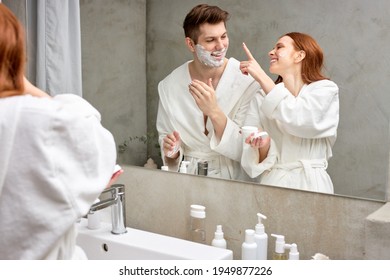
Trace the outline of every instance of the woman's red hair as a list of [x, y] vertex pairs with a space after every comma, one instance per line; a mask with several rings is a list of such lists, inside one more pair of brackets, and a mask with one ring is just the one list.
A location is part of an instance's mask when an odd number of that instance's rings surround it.
[[0, 4], [0, 97], [4, 97], [23, 94], [24, 90], [24, 80], [25, 58], [26, 60], [24, 41], [24, 31], [22, 26], [15, 16], [4, 4]]
[[[316, 81], [327, 79], [322, 73], [324, 57], [323, 52], [321, 48], [317, 42], [309, 35], [302, 33], [296, 32], [292, 32], [286, 34], [280, 37], [289, 36], [294, 42], [294, 48], [298, 51], [302, 50], [305, 51], [306, 55], [302, 62], [302, 73], [301, 73], [304, 83], [309, 84]], [[283, 81], [282, 77], [280, 75], [274, 83], [279, 83]]]

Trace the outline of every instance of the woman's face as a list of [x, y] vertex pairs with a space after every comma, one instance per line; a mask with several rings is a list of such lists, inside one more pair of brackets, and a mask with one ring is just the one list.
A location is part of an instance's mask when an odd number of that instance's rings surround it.
[[272, 74], [276, 74], [282, 76], [292, 70], [295, 63], [296, 57], [298, 52], [294, 47], [294, 42], [292, 38], [288, 36], [282, 36], [278, 41], [273, 49], [269, 53], [270, 63], [270, 67], [269, 69]]

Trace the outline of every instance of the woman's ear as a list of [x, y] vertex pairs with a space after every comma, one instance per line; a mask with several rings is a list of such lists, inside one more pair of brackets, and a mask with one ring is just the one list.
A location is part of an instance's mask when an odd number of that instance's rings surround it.
[[300, 52], [299, 50], [295, 56], [295, 62], [297, 62], [297, 63], [302, 61], [305, 57], [306, 56], [306, 52], [304, 50], [300, 50]]
[[191, 38], [187, 37], [185, 39], [185, 43], [187, 47], [191, 52], [195, 52], [195, 44], [193, 40]]

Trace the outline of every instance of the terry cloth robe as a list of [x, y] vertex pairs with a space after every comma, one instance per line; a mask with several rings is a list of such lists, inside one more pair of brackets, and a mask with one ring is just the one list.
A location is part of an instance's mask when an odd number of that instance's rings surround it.
[[28, 95], [0, 98], [0, 249], [0, 259], [68, 259], [85, 257], [85, 253], [77, 256], [78, 248], [75, 243], [77, 234], [75, 223], [78, 219], [87, 214], [90, 207], [107, 185], [112, 175], [116, 160], [116, 149], [112, 134], [100, 125], [100, 115], [91, 105], [81, 98], [72, 94], [61, 94], [52, 99], [35, 97]]
[[[242, 170], [240, 163], [242, 148], [242, 137], [240, 133], [240, 128], [243, 124], [250, 101], [261, 87], [249, 76], [243, 75], [239, 69], [239, 63], [235, 58], [230, 58], [216, 89], [217, 102], [228, 119], [222, 139], [218, 141], [215, 136], [212, 123], [209, 118], [206, 125], [209, 135], [205, 135], [204, 117], [189, 91], [188, 85], [191, 81], [189, 70], [189, 62], [184, 63], [159, 83], [158, 88], [160, 99], [156, 124], [159, 135], [159, 141], [162, 155], [164, 155], [162, 144], [163, 138], [174, 131], [178, 131], [182, 140], [179, 159], [173, 165], [169, 166], [169, 170], [178, 172], [180, 161], [183, 159], [190, 162], [186, 173], [197, 174], [197, 161], [208, 160], [208, 176], [230, 179], [244, 179], [243, 174], [249, 179]], [[163, 157], [164, 165], [168, 165]]]
[[277, 84], [267, 95], [263, 94], [258, 94], [251, 104], [245, 124], [259, 127], [268, 133], [272, 140], [268, 156], [262, 163], [258, 163], [259, 159], [258, 149], [253, 148], [244, 143], [241, 164], [250, 177], [256, 177], [261, 184], [279, 186], [326, 193], [334, 193], [333, 185], [330, 177], [326, 171], [329, 160], [332, 156], [332, 148], [336, 139], [339, 120], [339, 106], [338, 87], [334, 82], [327, 80], [321, 80], [304, 86], [296, 98], [285, 88], [284, 83]]

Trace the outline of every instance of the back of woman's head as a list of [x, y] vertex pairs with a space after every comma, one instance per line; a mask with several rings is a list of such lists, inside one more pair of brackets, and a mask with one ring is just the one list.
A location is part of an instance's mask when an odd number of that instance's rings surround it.
[[229, 13], [223, 10], [217, 6], [210, 6], [206, 4], [200, 4], [191, 9], [191, 11], [187, 14], [183, 23], [183, 27], [185, 36], [191, 38], [196, 44], [199, 34], [199, 26], [206, 23], [211, 24], [217, 24], [223, 21], [226, 26], [226, 22], [229, 18]]
[[[303, 50], [306, 55], [302, 62], [302, 66], [301, 73], [303, 81], [307, 84], [317, 81], [327, 79], [322, 73], [324, 62], [324, 57], [323, 52], [321, 48], [314, 38], [307, 34], [296, 32], [292, 32], [284, 35], [281, 37], [288, 36], [294, 41], [294, 46], [297, 51]], [[277, 79], [280, 80], [280, 77]]]
[[24, 90], [24, 74], [25, 60], [24, 37], [24, 33], [23, 28], [18, 20], [15, 16], [5, 5], [0, 3], [0, 97], [3, 97], [22, 94]]

